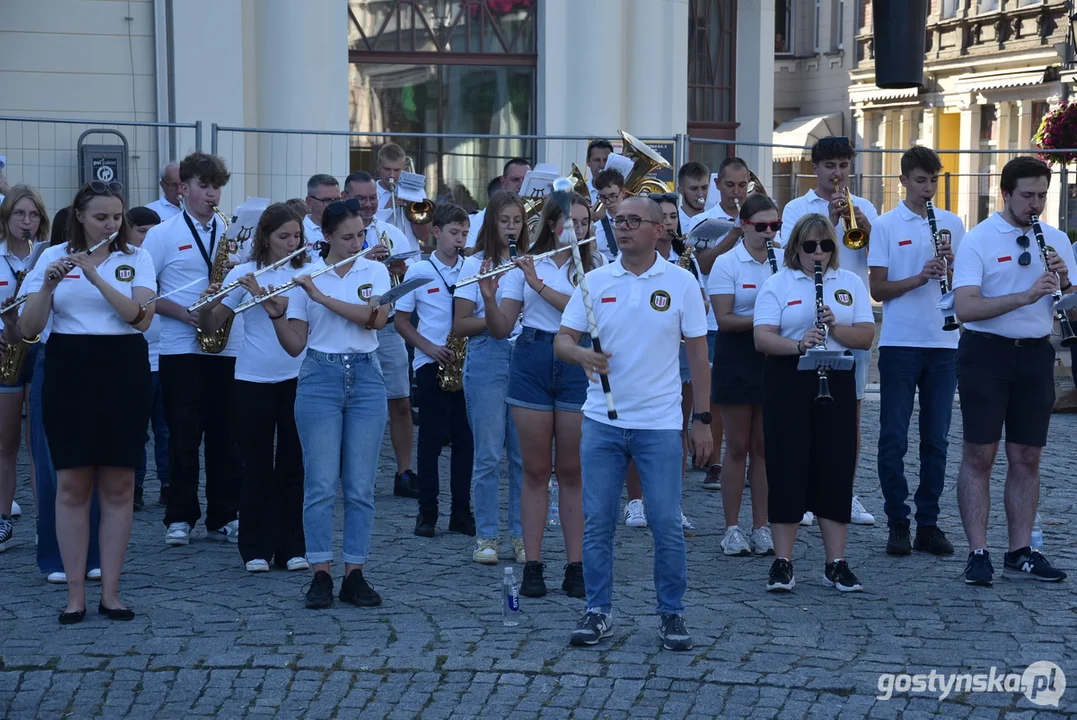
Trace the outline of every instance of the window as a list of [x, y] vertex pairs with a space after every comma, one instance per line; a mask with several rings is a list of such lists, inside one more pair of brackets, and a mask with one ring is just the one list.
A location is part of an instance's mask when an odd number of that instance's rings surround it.
[[977, 12], [982, 13], [992, 12], [998, 10], [998, 0], [977, 0]]
[[1028, 147], [1036, 147], [1034, 137], [1039, 130], [1044, 117], [1047, 113], [1049, 109], [1048, 103], [1044, 101], [1033, 101], [1031, 104], [1030, 128], [1033, 138], [1030, 138]]
[[831, 50], [839, 50], [843, 49], [844, 13], [845, 0], [834, 0], [832, 16], [831, 41]]
[[1018, 6], [1028, 6], [1042, 4], [1043, 0], [1018, 0]]
[[959, 0], [942, 0], [941, 7], [941, 19], [949, 19], [957, 16]]
[[688, 88], [688, 123], [723, 123], [734, 122], [733, 102], [734, 98], [735, 35], [735, 3], [730, 0], [689, 0]]
[[981, 106], [979, 139], [982, 146], [996, 143], [998, 139], [998, 106], [994, 104], [986, 104]]
[[817, 53], [821, 51], [821, 0], [814, 0], [814, 51]]
[[776, 0], [775, 37], [775, 53], [779, 55], [788, 55], [794, 53], [793, 19], [793, 8], [794, 0]]

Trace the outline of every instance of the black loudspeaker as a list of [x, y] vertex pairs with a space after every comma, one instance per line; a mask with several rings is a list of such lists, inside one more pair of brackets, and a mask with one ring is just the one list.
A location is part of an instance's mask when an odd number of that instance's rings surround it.
[[923, 85], [926, 23], [928, 10], [928, 0], [876, 0], [872, 4], [874, 52], [876, 85], [881, 88], [909, 88]]

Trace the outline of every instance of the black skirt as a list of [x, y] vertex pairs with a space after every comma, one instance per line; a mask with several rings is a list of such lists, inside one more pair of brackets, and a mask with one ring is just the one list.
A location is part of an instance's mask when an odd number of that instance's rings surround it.
[[754, 341], [754, 331], [749, 330], [737, 332], [727, 332], [719, 331], [716, 339], [714, 359], [712, 365], [712, 401], [718, 405], [735, 405], [739, 404], [760, 405], [762, 401], [764, 355], [756, 351]]
[[147, 344], [142, 334], [114, 335], [73, 335], [53, 333], [47, 341], [42, 394], [44, 428], [56, 470], [101, 466], [137, 468], [141, 460], [152, 400]]

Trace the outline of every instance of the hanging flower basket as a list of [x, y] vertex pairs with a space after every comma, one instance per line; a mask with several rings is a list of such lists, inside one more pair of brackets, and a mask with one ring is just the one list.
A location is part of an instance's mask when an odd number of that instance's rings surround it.
[[1077, 161], [1077, 152], [1052, 152], [1056, 150], [1073, 149], [1077, 148], [1077, 103], [1065, 103], [1045, 115], [1033, 139], [1037, 146], [1046, 151], [1039, 154], [1041, 159], [1051, 165], [1060, 164], [1065, 164]]

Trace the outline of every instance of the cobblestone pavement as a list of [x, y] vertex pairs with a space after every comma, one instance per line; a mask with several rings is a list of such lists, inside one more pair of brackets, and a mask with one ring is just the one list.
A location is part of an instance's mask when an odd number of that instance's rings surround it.
[[[993, 588], [967, 588], [960, 579], [965, 551], [953, 486], [959, 454], [960, 422], [956, 409], [941, 526], [954, 538], [959, 554], [945, 560], [919, 554], [895, 559], [882, 554], [886, 534], [874, 467], [879, 405], [870, 396], [865, 405], [865, 451], [857, 482], [858, 493], [880, 523], [851, 529], [848, 557], [867, 589], [863, 595], [841, 595], [821, 583], [823, 556], [817, 525], [800, 533], [795, 555], [800, 584], [791, 596], [770, 596], [764, 590], [768, 559], [722, 557], [720, 493], [703, 491], [698, 472], [688, 476], [684, 506], [700, 532], [687, 540], [690, 570], [687, 618], [696, 648], [682, 655], [660, 650], [656, 634], [650, 533], [621, 527], [617, 539], [616, 634], [595, 649], [569, 649], [566, 640], [584, 605], [561, 594], [562, 542], [557, 533], [546, 533], [549, 596], [524, 602], [525, 622], [517, 628], [502, 627], [499, 612], [500, 569], [471, 562], [471, 539], [444, 532], [444, 516], [433, 541], [412, 536], [415, 502], [393, 497], [386, 443], [377, 493], [377, 524], [367, 574], [386, 601], [379, 609], [359, 609], [339, 602], [329, 611], [308, 611], [301, 604], [306, 575], [277, 571], [257, 576], [245, 574], [235, 545], [207, 542], [201, 526], [189, 547], [165, 548], [159, 505], [138, 513], [121, 590], [138, 615], [134, 622], [112, 625], [92, 614], [80, 625], [60, 628], [55, 619], [64, 606], [64, 588], [45, 584], [34, 563], [33, 502], [24, 480], [16, 497], [27, 513], [16, 525], [17, 544], [0, 558], [3, 577], [0, 614], [0, 717], [99, 717], [176, 718], [253, 716], [402, 718], [609, 717], [1072, 717], [1077, 710], [1077, 688], [1067, 689], [1058, 708], [1039, 707], [1017, 692], [959, 693], [940, 702], [938, 694], [898, 692], [889, 700], [877, 700], [879, 673], [1020, 672], [1033, 661], [1052, 660], [1077, 683], [1077, 577], [1056, 587], [998, 579]], [[1055, 416], [1043, 465], [1042, 507], [1048, 557], [1072, 573], [1077, 567], [1072, 445], [1077, 416]], [[1005, 542], [1000, 469], [996, 469], [990, 539], [998, 571]], [[146, 498], [157, 500], [156, 482], [149, 479]], [[89, 606], [98, 600], [90, 586]]]

